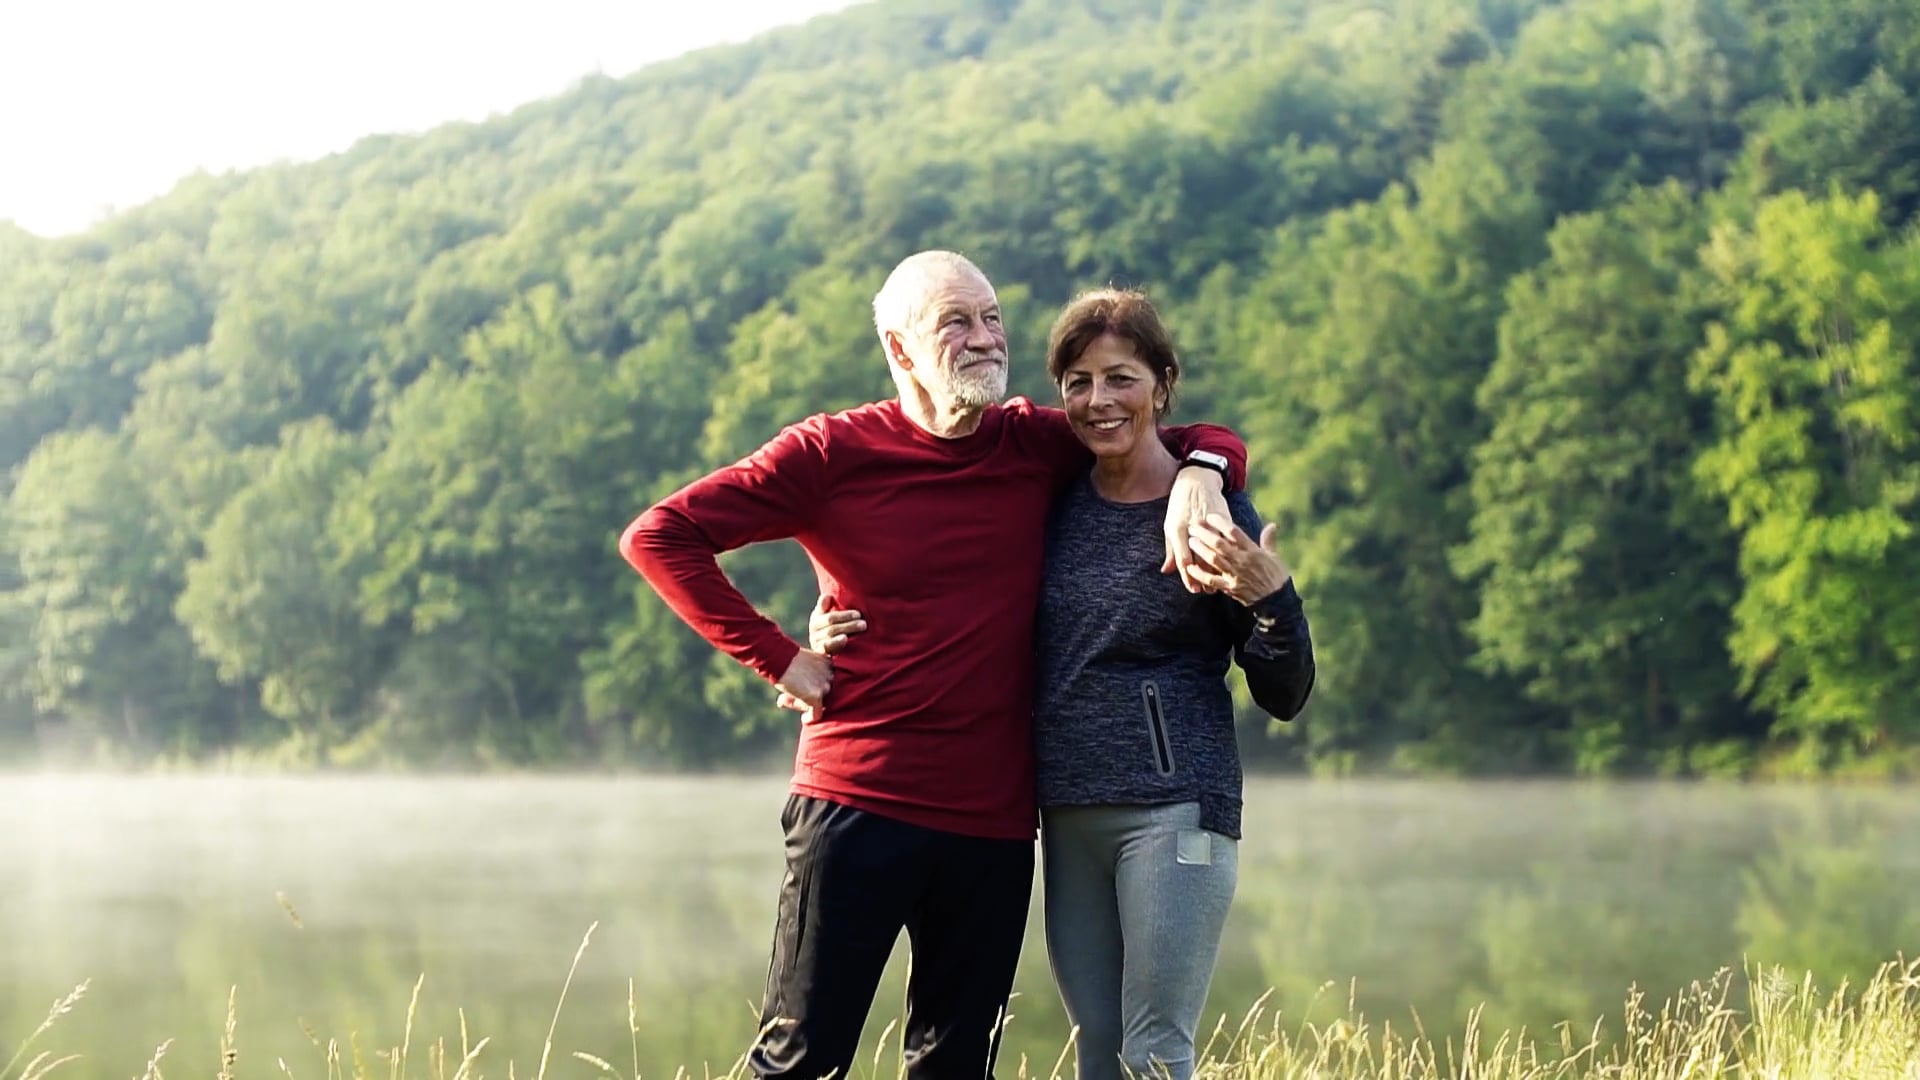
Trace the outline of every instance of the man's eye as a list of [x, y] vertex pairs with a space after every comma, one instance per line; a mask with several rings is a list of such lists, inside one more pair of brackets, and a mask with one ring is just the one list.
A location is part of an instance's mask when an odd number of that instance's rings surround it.
[[1001, 316], [996, 313], [985, 315], [985, 321], [991, 325], [999, 325], [1001, 321]]

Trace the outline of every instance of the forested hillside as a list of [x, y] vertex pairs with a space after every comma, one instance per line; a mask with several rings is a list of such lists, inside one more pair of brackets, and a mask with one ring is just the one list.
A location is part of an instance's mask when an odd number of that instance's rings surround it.
[[[891, 393], [866, 306], [893, 261], [928, 245], [964, 249], [993, 277], [1010, 312], [1016, 390], [1048, 400], [1041, 353], [1052, 312], [1079, 287], [1142, 284], [1164, 301], [1191, 366], [1180, 417], [1228, 422], [1250, 441], [1256, 498], [1295, 564], [1316, 635], [1321, 681], [1307, 714], [1279, 731], [1248, 711], [1250, 742], [1274, 762], [1332, 770], [1726, 772], [1911, 768], [1920, 727], [1920, 6], [1908, 0], [885, 0], [576, 90], [496, 120], [362, 143], [322, 162], [185, 180], [165, 198], [58, 241], [0, 227], [1, 745], [10, 757], [137, 762], [221, 758], [344, 765], [655, 764], [712, 767], [777, 759], [795, 727], [765, 686], [684, 630], [616, 555], [618, 530], [652, 499], [756, 446], [787, 421]], [[786, 543], [729, 556], [735, 577], [798, 635], [815, 590], [798, 549]]]

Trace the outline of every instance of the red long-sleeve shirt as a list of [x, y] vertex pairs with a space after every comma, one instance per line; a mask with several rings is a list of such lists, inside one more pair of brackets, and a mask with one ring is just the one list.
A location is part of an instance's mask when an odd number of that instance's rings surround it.
[[[1056, 492], [1093, 463], [1061, 412], [1019, 398], [987, 409], [974, 434], [942, 439], [916, 426], [892, 400], [792, 424], [750, 456], [687, 486], [640, 515], [623, 533], [621, 552], [677, 614], [712, 644], [770, 681], [779, 679], [801, 647], [747, 601], [719, 569], [717, 554], [759, 541], [796, 538], [814, 564], [821, 592], [864, 614], [869, 628], [835, 658], [833, 682], [824, 706], [801, 730], [791, 790], [948, 832], [996, 838], [1033, 838], [1036, 818], [1031, 732], [1034, 616], [1043, 569], [1047, 515]], [[1229, 488], [1244, 486], [1246, 448], [1232, 432], [1209, 424], [1166, 429], [1175, 450], [1206, 449], [1230, 460]]]

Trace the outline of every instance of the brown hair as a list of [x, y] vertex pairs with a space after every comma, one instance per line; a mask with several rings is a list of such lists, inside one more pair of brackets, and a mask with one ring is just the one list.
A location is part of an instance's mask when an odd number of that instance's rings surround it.
[[1163, 416], [1171, 408], [1181, 365], [1172, 338], [1147, 295], [1132, 289], [1103, 288], [1083, 292], [1072, 300], [1058, 316], [1049, 335], [1047, 369], [1057, 388], [1069, 369], [1095, 340], [1107, 333], [1131, 343], [1139, 359], [1153, 371], [1158, 386], [1166, 392], [1167, 404], [1156, 413]]

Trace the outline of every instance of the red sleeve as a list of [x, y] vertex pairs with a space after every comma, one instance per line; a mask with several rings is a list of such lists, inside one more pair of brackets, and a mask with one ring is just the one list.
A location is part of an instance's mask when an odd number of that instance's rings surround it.
[[1094, 456], [1073, 433], [1065, 412], [1061, 409], [1036, 405], [1026, 398], [1015, 398], [1006, 403], [1009, 423], [1020, 423], [1033, 436], [1030, 444], [1051, 470], [1056, 491], [1085, 473], [1093, 465]]
[[823, 416], [790, 426], [750, 456], [686, 486], [643, 513], [626, 528], [621, 539], [621, 553], [674, 612], [711, 644], [772, 682], [783, 674], [801, 647], [751, 605], [720, 569], [717, 555], [749, 544], [792, 537], [806, 528], [826, 487], [826, 422]]
[[1248, 454], [1244, 443], [1231, 429], [1214, 424], [1196, 423], [1189, 425], [1172, 426], [1161, 429], [1163, 440], [1176, 457], [1184, 457], [1188, 451], [1203, 450], [1222, 455], [1228, 462], [1228, 473], [1224, 485], [1225, 492], [1245, 490], [1247, 476]]
[[[1092, 465], [1093, 456], [1073, 433], [1065, 412], [1057, 408], [1036, 405], [1025, 399], [1017, 398], [1007, 403], [1009, 421], [1025, 424], [1033, 434], [1036, 451], [1045, 456], [1054, 471], [1058, 483], [1065, 484], [1084, 473]], [[1245, 444], [1231, 429], [1211, 424], [1197, 423], [1162, 428], [1162, 440], [1177, 458], [1192, 450], [1206, 450], [1223, 456], [1230, 463], [1224, 491], [1245, 490], [1248, 456]]]

